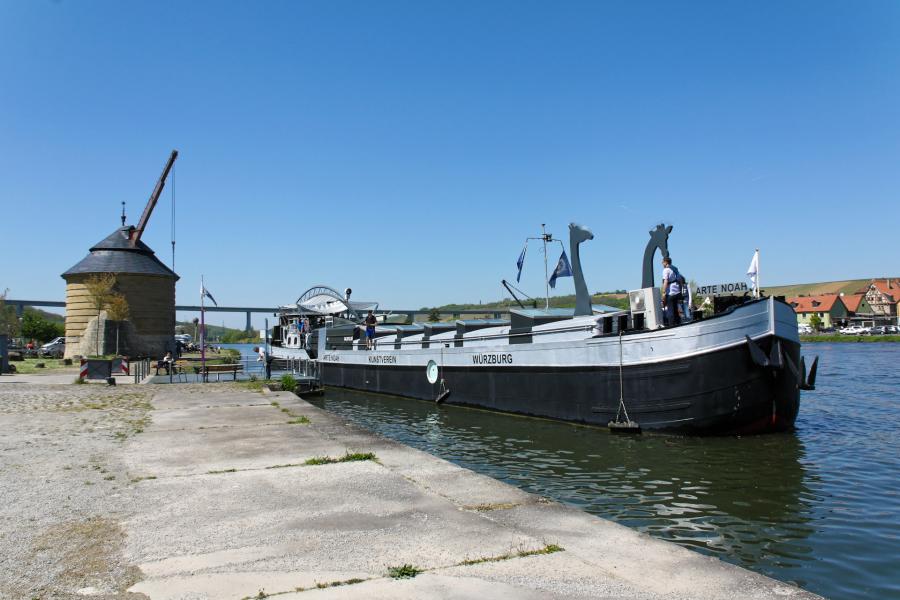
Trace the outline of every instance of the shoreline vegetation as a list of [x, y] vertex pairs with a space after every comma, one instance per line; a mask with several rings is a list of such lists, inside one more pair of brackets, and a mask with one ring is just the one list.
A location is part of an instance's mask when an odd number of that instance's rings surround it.
[[800, 335], [800, 342], [817, 342], [858, 343], [893, 342], [900, 342], [900, 335], [855, 335], [833, 334], [822, 334], [818, 335]]

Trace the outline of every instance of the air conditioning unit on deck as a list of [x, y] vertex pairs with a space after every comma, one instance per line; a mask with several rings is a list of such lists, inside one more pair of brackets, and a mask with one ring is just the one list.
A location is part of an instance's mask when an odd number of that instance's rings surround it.
[[630, 309], [632, 313], [632, 320], [636, 328], [638, 322], [642, 319], [644, 328], [652, 330], [661, 327], [663, 323], [663, 315], [661, 305], [661, 298], [659, 289], [655, 287], [650, 287], [637, 290], [629, 291], [629, 295]]

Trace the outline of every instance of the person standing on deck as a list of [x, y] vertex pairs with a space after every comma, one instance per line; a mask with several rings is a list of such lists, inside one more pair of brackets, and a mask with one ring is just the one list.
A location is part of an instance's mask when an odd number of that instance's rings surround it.
[[365, 320], [366, 330], [366, 344], [367, 350], [371, 350], [373, 348], [374, 342], [375, 327], [377, 320], [372, 310], [368, 310], [368, 315]]
[[667, 257], [662, 259], [663, 270], [662, 289], [663, 303], [665, 308], [666, 320], [668, 326], [673, 326], [681, 323], [679, 308], [683, 300], [683, 294], [682, 285], [683, 279], [677, 269], [672, 263], [671, 258]]

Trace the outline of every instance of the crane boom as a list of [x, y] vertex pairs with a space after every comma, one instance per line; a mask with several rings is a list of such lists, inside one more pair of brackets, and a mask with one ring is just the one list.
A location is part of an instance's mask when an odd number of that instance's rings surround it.
[[132, 237], [134, 243], [140, 240], [152, 212], [161, 194], [170, 171], [178, 155], [178, 150], [173, 150], [155, 187], [150, 197]]

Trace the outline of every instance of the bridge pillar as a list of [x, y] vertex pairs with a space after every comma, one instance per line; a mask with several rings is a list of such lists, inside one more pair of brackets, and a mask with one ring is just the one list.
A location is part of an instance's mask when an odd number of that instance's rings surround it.
[[251, 329], [251, 316], [252, 312], [248, 311], [246, 313], [246, 324], [245, 331], [250, 333]]
[[17, 319], [22, 319], [24, 311], [24, 304], [22, 303], [16, 303], [15, 306], [15, 310]]

